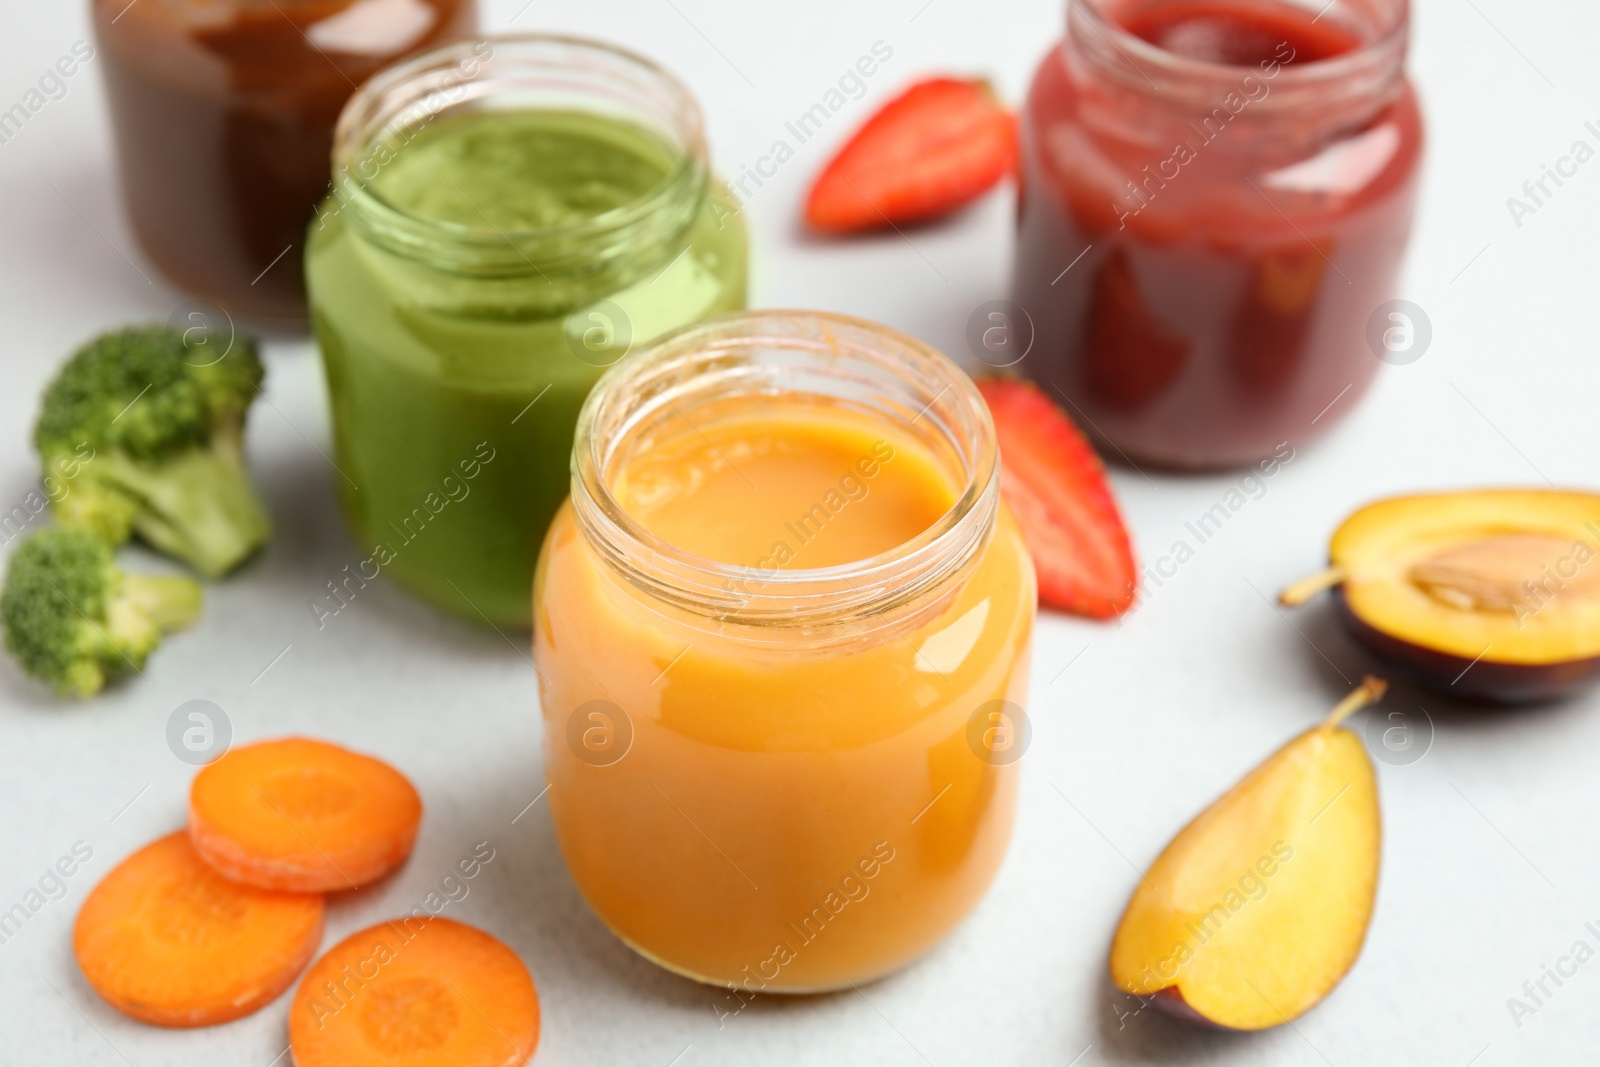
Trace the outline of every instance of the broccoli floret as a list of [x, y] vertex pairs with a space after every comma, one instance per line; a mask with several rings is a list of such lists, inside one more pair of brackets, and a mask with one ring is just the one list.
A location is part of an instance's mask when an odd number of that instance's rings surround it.
[[140, 668], [166, 632], [189, 626], [199, 614], [201, 593], [198, 583], [188, 577], [160, 577], [123, 572], [115, 561], [111, 548], [91, 533], [47, 527], [22, 544], [11, 556], [0, 601], [6, 646], [27, 673], [50, 684], [63, 694], [86, 697], [96, 694], [110, 678]]
[[34, 436], [47, 478], [59, 479], [65, 490], [54, 510], [61, 525], [87, 531], [116, 546], [133, 534], [213, 578], [233, 569], [270, 538], [271, 524], [243, 465], [242, 438], [247, 409], [259, 391], [264, 372], [254, 340], [240, 335], [219, 360], [216, 343], [187, 343], [185, 334], [169, 327], [141, 327], [108, 333], [84, 346], [68, 361], [46, 392]]

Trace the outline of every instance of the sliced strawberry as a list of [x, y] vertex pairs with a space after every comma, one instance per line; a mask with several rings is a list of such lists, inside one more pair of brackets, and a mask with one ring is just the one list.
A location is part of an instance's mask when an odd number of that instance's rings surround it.
[[1002, 464], [1002, 495], [1019, 524], [1037, 572], [1041, 604], [1094, 618], [1110, 618], [1128, 609], [1135, 599], [1137, 572], [1130, 540], [1097, 454], [1067, 416], [1047, 395], [1028, 382], [991, 377], [978, 383], [996, 425]]
[[878, 111], [845, 145], [817, 178], [805, 206], [806, 223], [821, 232], [844, 233], [930, 219], [961, 207], [987, 191], [1015, 168], [1016, 130], [1014, 117], [999, 104], [985, 82], [941, 77], [919, 81]]

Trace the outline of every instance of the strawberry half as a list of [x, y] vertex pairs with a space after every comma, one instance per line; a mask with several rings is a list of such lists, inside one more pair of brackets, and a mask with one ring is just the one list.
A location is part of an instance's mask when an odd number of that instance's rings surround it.
[[1067, 416], [1049, 397], [1029, 382], [991, 377], [977, 383], [995, 422], [1002, 466], [1001, 493], [1019, 525], [1037, 571], [1040, 602], [1045, 606], [1095, 618], [1111, 618], [1124, 612], [1134, 603], [1137, 574], [1131, 543], [1097, 454]]
[[1014, 117], [1000, 105], [984, 81], [939, 77], [920, 81], [884, 106], [849, 140], [818, 177], [807, 199], [804, 218], [813, 229], [831, 233], [853, 232], [930, 219], [963, 206], [985, 193], [1016, 167], [1016, 129]]

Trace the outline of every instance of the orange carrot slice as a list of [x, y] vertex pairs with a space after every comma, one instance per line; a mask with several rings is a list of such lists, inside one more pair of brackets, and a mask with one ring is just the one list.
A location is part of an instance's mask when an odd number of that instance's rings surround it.
[[447, 1067], [520, 1067], [532, 1056], [540, 1033], [539, 1000], [526, 965], [506, 945], [476, 928], [445, 918], [393, 920], [352, 935], [325, 954], [307, 973], [295, 994], [290, 1011], [290, 1039], [295, 1067]]
[[324, 904], [321, 896], [268, 891], [227, 881], [203, 862], [182, 831], [148, 845], [119, 864], [92, 891], [79, 911], [74, 930], [74, 952], [83, 974], [95, 991], [119, 1011], [145, 1022], [167, 1027], [200, 1027], [229, 1021], [256, 1011], [286, 990], [315, 954], [323, 933]]
[[404, 862], [413, 846], [422, 814], [421, 798], [408, 780], [388, 764], [328, 743], [301, 738], [288, 738], [237, 747], [200, 771], [191, 788], [189, 832], [198, 853], [226, 878], [264, 888], [310, 893], [356, 888], [372, 882]]

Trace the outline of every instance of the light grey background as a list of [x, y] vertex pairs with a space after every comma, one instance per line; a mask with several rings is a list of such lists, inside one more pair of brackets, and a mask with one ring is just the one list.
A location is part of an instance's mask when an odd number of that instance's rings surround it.
[[[237, 741], [304, 731], [392, 759], [421, 787], [428, 811], [417, 853], [398, 878], [331, 906], [327, 943], [417, 903], [455, 861], [488, 839], [497, 856], [450, 913], [505, 938], [533, 969], [546, 1015], [538, 1064], [1069, 1064], [1131, 1063], [1484, 1065], [1597, 1061], [1600, 962], [1590, 962], [1518, 1029], [1505, 1001], [1580, 939], [1600, 948], [1583, 923], [1600, 918], [1596, 696], [1524, 711], [1475, 711], [1399, 688], [1391, 707], [1427, 710], [1438, 727], [1432, 751], [1415, 766], [1379, 766], [1386, 834], [1378, 906], [1363, 955], [1340, 989], [1294, 1026], [1252, 1036], [1208, 1034], [1132, 1008], [1104, 980], [1106, 947], [1137, 873], [1189, 817], [1283, 740], [1314, 722], [1370, 664], [1317, 606], [1286, 617], [1267, 598], [1321, 562], [1329, 532], [1354, 505], [1391, 492], [1491, 484], [1596, 485], [1595, 235], [1600, 232], [1600, 162], [1591, 162], [1519, 229], [1504, 202], [1600, 120], [1600, 9], [1589, 3], [1421, 0], [1411, 66], [1425, 102], [1430, 141], [1419, 224], [1400, 292], [1431, 315], [1434, 345], [1419, 363], [1385, 368], [1373, 393], [1331, 436], [1302, 452], [1120, 626], [1045, 615], [1039, 627], [1030, 711], [1035, 725], [1012, 852], [982, 907], [948, 941], [904, 972], [855, 994], [760, 1002], [718, 1026], [722, 994], [666, 975], [616, 943], [586, 909], [562, 866], [542, 800], [513, 822], [543, 787], [534, 676], [520, 649], [375, 584], [319, 632], [306, 602], [359, 553], [335, 513], [321, 372], [309, 343], [272, 343], [268, 393], [250, 425], [251, 457], [280, 532], [262, 560], [210, 591], [203, 624], [162, 648], [140, 680], [83, 706], [61, 706], [0, 662], [0, 910], [17, 901], [78, 840], [95, 853], [70, 886], [0, 950], [0, 1063], [266, 1066], [284, 1050], [287, 998], [231, 1026], [166, 1032], [124, 1020], [88, 991], [69, 953], [72, 918], [91, 885], [132, 849], [181, 825], [191, 769], [166, 748], [165, 721], [181, 702], [205, 698], [226, 709]], [[1056, 0], [738, 3], [733, 0], [490, 0], [486, 25], [602, 35], [653, 55], [685, 77], [704, 103], [718, 165], [736, 176], [878, 39], [895, 49], [865, 98], [850, 105], [750, 200], [757, 304], [820, 307], [876, 318], [960, 354], [969, 311], [1006, 291], [1012, 203], [1008, 192], [934, 229], [829, 245], [805, 239], [794, 221], [805, 183], [849, 130], [913, 75], [946, 70], [985, 73], [1014, 102], [1063, 22]], [[0, 153], [0, 311], [6, 372], [0, 396], [0, 498], [8, 508], [34, 485], [28, 437], [40, 387], [70, 348], [105, 327], [165, 317], [182, 299], [139, 257], [116, 196], [99, 71], [93, 62]], [[0, 108], [10, 105], [87, 30], [86, 2], [8, 3], [0, 22]], [[1124, 468], [1112, 474], [1144, 560], [1157, 560], [1237, 479], [1148, 477]]]

